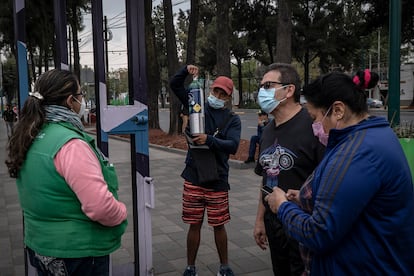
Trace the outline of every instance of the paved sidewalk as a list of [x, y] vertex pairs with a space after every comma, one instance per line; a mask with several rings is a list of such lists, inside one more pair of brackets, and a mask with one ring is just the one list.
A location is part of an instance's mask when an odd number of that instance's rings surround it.
[[[155, 207], [152, 211], [153, 267], [155, 275], [181, 275], [186, 265], [186, 232], [188, 226], [181, 221], [181, 198], [183, 179], [179, 176], [183, 168], [184, 156], [181, 152], [150, 146], [150, 176], [154, 178], [155, 192]], [[261, 251], [255, 243], [252, 236], [257, 206], [258, 190], [260, 178], [253, 173], [252, 169], [239, 169], [243, 167], [235, 161], [230, 168], [230, 203], [231, 221], [226, 225], [229, 241], [229, 256], [230, 264], [236, 275], [272, 275], [269, 251]], [[4, 163], [7, 138], [5, 131], [5, 125], [1, 121], [0, 129], [0, 276], [19, 276], [24, 275], [24, 269], [22, 223], [22, 215], [18, 200], [15, 180], [9, 177]], [[129, 143], [118, 139], [110, 139], [109, 144], [110, 160], [114, 163], [118, 173], [120, 182], [120, 199], [127, 204], [129, 212], [129, 226], [122, 240], [122, 247], [111, 255], [115, 267], [133, 262], [132, 203], [131, 191], [130, 152]], [[210, 275], [216, 275], [219, 264], [218, 257], [216, 252], [212, 228], [205, 223], [202, 230], [201, 242], [196, 263], [199, 276]]]

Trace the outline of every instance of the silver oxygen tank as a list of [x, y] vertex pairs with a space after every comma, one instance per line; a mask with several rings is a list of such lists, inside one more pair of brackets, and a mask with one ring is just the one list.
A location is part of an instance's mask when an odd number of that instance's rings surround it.
[[190, 134], [200, 134], [205, 133], [205, 126], [204, 103], [204, 94], [200, 84], [197, 77], [195, 76], [192, 82], [189, 87], [188, 99], [189, 107], [189, 114]]

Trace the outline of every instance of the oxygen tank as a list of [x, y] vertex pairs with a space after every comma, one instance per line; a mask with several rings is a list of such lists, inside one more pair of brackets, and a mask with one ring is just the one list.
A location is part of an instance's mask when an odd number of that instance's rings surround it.
[[190, 134], [200, 134], [205, 133], [204, 109], [204, 94], [200, 84], [197, 77], [195, 76], [189, 87], [188, 101], [189, 105], [189, 114]]

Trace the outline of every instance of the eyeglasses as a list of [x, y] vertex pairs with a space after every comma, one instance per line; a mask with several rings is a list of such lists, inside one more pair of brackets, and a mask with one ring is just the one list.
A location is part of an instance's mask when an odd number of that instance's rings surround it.
[[259, 86], [259, 88], [263, 88], [266, 89], [273, 88], [276, 84], [283, 85], [288, 85], [288, 84], [276, 81], [266, 81], [268, 82], [261, 83]]
[[77, 96], [81, 95], [83, 97], [87, 96], [86, 95], [86, 93], [85, 92], [81, 92], [79, 93], [73, 94], [73, 96]]

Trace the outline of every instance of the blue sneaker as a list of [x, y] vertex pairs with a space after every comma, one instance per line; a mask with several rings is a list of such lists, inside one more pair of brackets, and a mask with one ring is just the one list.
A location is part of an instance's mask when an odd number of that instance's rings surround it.
[[234, 274], [231, 268], [227, 266], [228, 267], [224, 268], [221, 267], [217, 274], [217, 276], [234, 276]]
[[188, 266], [185, 271], [184, 270], [183, 276], [198, 276], [197, 271], [196, 273], [196, 269], [197, 268]]

